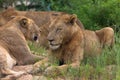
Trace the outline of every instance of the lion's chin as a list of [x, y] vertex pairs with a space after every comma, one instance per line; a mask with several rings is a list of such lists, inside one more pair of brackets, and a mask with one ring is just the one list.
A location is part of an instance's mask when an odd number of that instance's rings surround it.
[[59, 48], [61, 46], [59, 45], [50, 45], [50, 47], [49, 45], [50, 49], [55, 50]]

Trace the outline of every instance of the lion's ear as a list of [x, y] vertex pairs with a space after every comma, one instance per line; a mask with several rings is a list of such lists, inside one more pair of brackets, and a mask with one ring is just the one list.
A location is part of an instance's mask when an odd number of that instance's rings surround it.
[[20, 20], [20, 25], [23, 27], [27, 28], [28, 20], [29, 19], [23, 18]]
[[68, 22], [73, 25], [75, 24], [73, 23], [75, 23], [77, 19], [77, 15], [73, 14], [74, 15], [71, 15]]

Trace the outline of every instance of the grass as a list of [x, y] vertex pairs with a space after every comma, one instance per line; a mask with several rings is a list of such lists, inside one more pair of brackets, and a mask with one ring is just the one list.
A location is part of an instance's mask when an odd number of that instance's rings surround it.
[[[115, 37], [116, 42], [113, 48], [111, 49], [105, 48], [103, 52], [99, 57], [91, 58], [87, 58], [86, 60], [81, 63], [79, 70], [70, 68], [69, 69], [67, 74], [65, 73], [63, 73], [63, 77], [67, 80], [70, 80], [68, 79], [73, 80], [120, 80], [120, 37], [118, 33], [117, 34], [116, 32]], [[30, 49], [39, 55], [41, 55], [45, 56], [47, 52], [44, 48], [34, 46], [36, 45], [34, 44], [29, 42], [29, 45]], [[48, 80], [51, 80], [51, 78], [48, 78]]]
[[46, 56], [47, 52], [45, 49], [46, 48], [41, 47], [37, 44], [30, 42], [28, 42], [28, 45], [31, 51], [35, 54], [39, 55]]

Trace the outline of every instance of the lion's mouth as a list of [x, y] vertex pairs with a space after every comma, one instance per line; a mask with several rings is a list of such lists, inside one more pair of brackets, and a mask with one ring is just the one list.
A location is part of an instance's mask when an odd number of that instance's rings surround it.
[[51, 44], [50, 42], [49, 47], [53, 50], [55, 50], [59, 48], [60, 46], [60, 44]]

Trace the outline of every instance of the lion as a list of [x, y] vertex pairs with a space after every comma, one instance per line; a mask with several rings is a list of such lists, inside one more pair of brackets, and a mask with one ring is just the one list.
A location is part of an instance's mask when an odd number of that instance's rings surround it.
[[[102, 53], [103, 45], [104, 44], [106, 45], [107, 43], [110, 44], [114, 42], [110, 42], [109, 43], [109, 39], [111, 39], [110, 41], [112, 41], [113, 37], [107, 37], [110, 36], [114, 36], [113, 31], [111, 28], [104, 28], [100, 30], [94, 31], [82, 29], [79, 26], [76, 22], [77, 18], [75, 15], [70, 15], [66, 14], [66, 15], [61, 16], [57, 18], [50, 24], [49, 29], [50, 27], [49, 33], [47, 37], [47, 38], [49, 42], [49, 46], [50, 50], [49, 49], [48, 57], [34, 64], [33, 70], [34, 71], [30, 72], [34, 74], [38, 72], [43, 72], [43, 74], [47, 76], [51, 76], [55, 74], [57, 75], [62, 73], [60, 72], [63, 71], [68, 71], [66, 70], [70, 67], [75, 68], [79, 68], [81, 61], [86, 57], [90, 57], [88, 56], [94, 57], [100, 55]], [[50, 65], [55, 63], [56, 60], [58, 64], [58, 66], [51, 66], [53, 65]], [[109, 30], [108, 33], [105, 31], [108, 30]], [[104, 38], [102, 37], [106, 36], [106, 38]], [[104, 40], [104, 39], [107, 41], [103, 42]], [[101, 41], [102, 42], [104, 43], [102, 45]], [[104, 33], [103, 35], [100, 33]], [[107, 34], [109, 33], [111, 33], [112, 34]]]
[[[46, 40], [49, 31], [47, 30], [49, 30], [48, 26], [50, 25], [53, 20], [59, 16], [61, 16], [65, 14], [69, 14], [64, 12], [49, 11], [20, 11], [16, 10], [13, 8], [8, 8], [8, 9], [0, 13], [0, 26], [6, 24], [6, 23], [13, 18], [10, 17], [15, 16], [22, 16], [20, 15], [24, 16], [29, 17], [27, 18], [33, 19], [36, 24], [37, 24], [41, 31], [41, 38], [39, 38], [39, 45], [45, 48], [46, 49], [50, 48], [49, 47], [47, 39]], [[77, 18], [76, 22], [79, 26], [80, 24], [80, 27], [84, 29], [84, 27], [80, 20], [78, 19]]]
[[[46, 58], [43, 60], [35, 64], [34, 67], [33, 72], [30, 73], [35, 73], [41, 68], [42, 68], [41, 66], [45, 65], [45, 70], [44, 74], [46, 75], [47, 73], [49, 76], [49, 73], [52, 74], [52, 71], [54, 67], [50, 66], [46, 63], [52, 62], [50, 63], [54, 63], [54, 62], [57, 58], [59, 63], [59, 66], [56, 67], [56, 68], [61, 71], [61, 70], [64, 71], [61, 69], [66, 69], [68, 67], [68, 63], [70, 64], [69, 66], [75, 67], [75, 68], [79, 66], [80, 62], [83, 58], [84, 48], [84, 38], [83, 29], [80, 28], [76, 22], [77, 18], [76, 16], [72, 15], [64, 14], [66, 15], [61, 16], [57, 18], [50, 24], [49, 29], [50, 27], [49, 33], [47, 37], [47, 38], [49, 42], [49, 46], [50, 50], [49, 55], [50, 58]], [[56, 69], [55, 71], [57, 72]]]
[[36, 55], [32, 54], [27, 44], [27, 41], [25, 40], [36, 41], [37, 41], [40, 35], [39, 32], [40, 32], [38, 27], [34, 22], [33, 20], [23, 16], [17, 16], [11, 20], [6, 24], [4, 26], [0, 27], [0, 71], [1, 75], [8, 75], [7, 78], [7, 80], [10, 78], [15, 77], [17, 77], [25, 73], [26, 72], [21, 71], [17, 72], [12, 70], [12, 67], [15, 65], [23, 65], [32, 64], [41, 59], [41, 57]]

